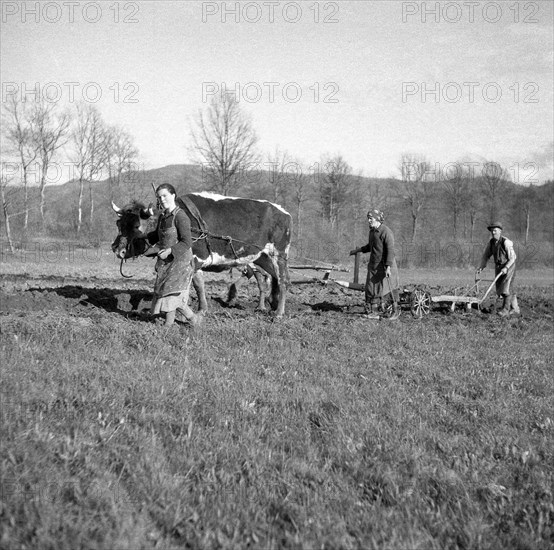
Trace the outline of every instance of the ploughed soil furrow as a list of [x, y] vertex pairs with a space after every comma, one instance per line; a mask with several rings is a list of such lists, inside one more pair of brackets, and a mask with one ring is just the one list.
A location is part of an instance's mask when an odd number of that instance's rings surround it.
[[[44, 276], [5, 274], [0, 277], [0, 314], [26, 312], [30, 314], [44, 310], [66, 310], [73, 315], [87, 315], [86, 310], [94, 309], [98, 312], [118, 313], [125, 316], [138, 314], [146, 319], [151, 302], [153, 279], [140, 278], [134, 279], [61, 276], [52, 275]], [[338, 316], [350, 320], [362, 319], [364, 292], [345, 289], [332, 283], [322, 284], [290, 285], [287, 294], [286, 316], [295, 317], [307, 315], [324, 319]], [[272, 317], [269, 305], [266, 313], [255, 313], [258, 300], [258, 288], [253, 281], [240, 287], [237, 304], [229, 308], [224, 301], [228, 281], [224, 279], [206, 281], [206, 291], [209, 301], [209, 316], [229, 318], [240, 318], [254, 314]], [[519, 300], [523, 315], [509, 320], [552, 319], [553, 299], [551, 289], [529, 289], [520, 290]], [[462, 307], [451, 314], [447, 305], [434, 304], [429, 315], [424, 318], [429, 320], [451, 316], [463, 316], [468, 322], [477, 322], [492, 317], [476, 310], [466, 313]], [[408, 307], [402, 306], [400, 322], [419, 322], [412, 318]], [[195, 292], [191, 288], [192, 308], [197, 309], [197, 302]]]
[[27, 274], [4, 274], [0, 276], [0, 288], [8, 288], [21, 289], [25, 290], [31, 287], [40, 288], [63, 286], [69, 284], [79, 285], [83, 287], [97, 287], [101, 285], [117, 289], [148, 288], [153, 284], [153, 279], [140, 278], [124, 279], [117, 277], [111, 278], [91, 276], [67, 276], [49, 275], [35, 276]]

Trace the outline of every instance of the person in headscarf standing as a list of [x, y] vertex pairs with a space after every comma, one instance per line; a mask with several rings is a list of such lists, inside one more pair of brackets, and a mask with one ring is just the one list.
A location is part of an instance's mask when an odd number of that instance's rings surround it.
[[492, 237], [486, 245], [477, 274], [479, 274], [487, 265], [489, 258], [493, 257], [495, 264], [495, 277], [501, 275], [496, 284], [496, 288], [497, 296], [503, 298], [502, 308], [497, 312], [501, 316], [506, 316], [510, 314], [519, 314], [520, 310], [517, 300], [517, 295], [512, 292], [512, 284], [515, 278], [516, 266], [516, 257], [513, 242], [502, 235], [503, 228], [501, 222], [493, 222], [487, 228], [491, 233]]
[[[365, 287], [365, 310], [368, 318], [379, 319], [379, 312], [382, 308], [382, 297], [398, 287], [398, 274], [396, 264], [394, 246], [394, 237], [391, 229], [384, 224], [384, 215], [382, 211], [376, 210], [370, 210], [367, 215], [370, 230], [368, 243], [364, 246], [350, 251], [350, 256], [361, 252], [370, 254]], [[388, 277], [388, 284], [384, 284], [387, 277]], [[393, 284], [393, 271], [395, 275]]]
[[156, 245], [154, 250], [158, 249], [155, 269], [157, 274], [151, 310], [151, 315], [165, 314], [165, 325], [170, 326], [176, 321], [187, 322], [194, 326], [200, 324], [201, 316], [194, 313], [188, 304], [190, 286], [194, 272], [194, 263], [192, 251], [192, 240], [190, 219], [186, 214], [176, 203], [176, 191], [172, 185], [165, 183], [156, 188], [156, 196], [162, 212], [159, 217], [156, 230], [147, 235], [147, 239], [151, 245]]

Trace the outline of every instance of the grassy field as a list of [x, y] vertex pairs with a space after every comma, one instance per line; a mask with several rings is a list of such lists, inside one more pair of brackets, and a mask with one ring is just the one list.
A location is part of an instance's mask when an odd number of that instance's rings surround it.
[[[522, 316], [505, 319], [492, 315], [435, 308], [429, 316], [417, 321], [405, 311], [397, 322], [364, 320], [358, 313], [364, 295], [334, 286], [300, 285], [291, 287], [286, 318], [280, 321], [253, 311], [257, 293], [253, 283], [242, 290], [240, 309], [224, 309], [213, 300], [201, 331], [151, 324], [144, 313], [153, 281], [151, 263], [141, 260], [126, 265], [134, 279], [121, 280], [114, 258], [108, 253], [86, 263], [73, 257], [10, 259], [2, 264], [0, 314], [2, 377], [0, 548], [103, 549], [176, 548], [380, 548], [400, 549], [491, 548], [552, 548], [554, 544], [554, 445], [553, 290], [552, 269], [518, 274]], [[449, 287], [472, 282], [472, 271], [402, 271], [402, 282]], [[213, 280], [207, 290], [216, 296], [224, 287]]]

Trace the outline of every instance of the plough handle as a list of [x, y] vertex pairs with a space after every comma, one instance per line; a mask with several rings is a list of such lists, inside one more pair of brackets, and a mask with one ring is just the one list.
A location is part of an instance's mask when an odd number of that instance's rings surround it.
[[480, 303], [484, 302], [484, 301], [487, 297], [494, 286], [498, 280], [503, 274], [501, 273], [499, 273], [491, 283], [484, 295], [482, 299], [481, 297]]

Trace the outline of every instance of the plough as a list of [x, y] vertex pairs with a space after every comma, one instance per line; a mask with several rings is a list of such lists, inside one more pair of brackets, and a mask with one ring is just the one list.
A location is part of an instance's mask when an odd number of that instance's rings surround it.
[[[463, 304], [468, 312], [475, 305], [480, 311], [483, 305], [489, 296], [500, 275], [493, 280], [483, 279], [475, 279], [475, 283], [468, 289], [464, 289], [463, 293], [457, 294], [461, 289], [453, 289], [447, 294], [432, 295], [426, 285], [420, 285], [409, 288], [398, 289], [397, 296], [394, 297], [399, 306], [404, 306], [410, 309], [412, 315], [417, 318], [421, 318], [430, 313], [433, 304], [442, 303], [448, 303], [452, 312], [455, 310], [457, 304]], [[336, 280], [334, 282], [341, 286], [355, 290], [364, 290], [364, 285], [358, 283]], [[481, 298], [478, 294], [479, 290], [479, 285], [484, 282], [489, 282], [490, 284]]]
[[291, 281], [291, 284], [311, 284], [315, 283], [326, 284], [331, 280], [330, 275], [332, 271], [345, 272], [350, 272], [349, 269], [333, 265], [293, 265], [288, 268], [294, 270], [304, 270], [323, 271], [325, 272], [322, 278], [320, 279], [313, 277], [300, 280]]
[[[432, 295], [427, 285], [416, 285], [401, 289], [392, 289], [389, 281], [389, 291], [384, 302], [385, 316], [394, 316], [398, 314], [402, 306], [408, 308], [414, 317], [419, 318], [429, 314], [434, 303], [450, 303], [450, 310], [454, 311], [458, 304], [465, 305], [466, 310], [471, 310], [474, 306], [481, 311], [484, 304], [501, 275], [497, 275], [494, 279], [479, 279], [476, 273], [474, 284], [468, 287], [457, 287], [443, 294]], [[334, 266], [329, 266], [323, 280], [316, 281], [325, 283], [332, 281], [342, 287], [360, 291], [365, 290], [365, 285], [359, 282], [360, 254], [355, 255], [354, 278], [352, 282], [330, 278], [331, 268], [340, 271], [350, 271], [346, 269], [338, 268]], [[479, 296], [481, 283], [490, 283], [482, 296]]]

